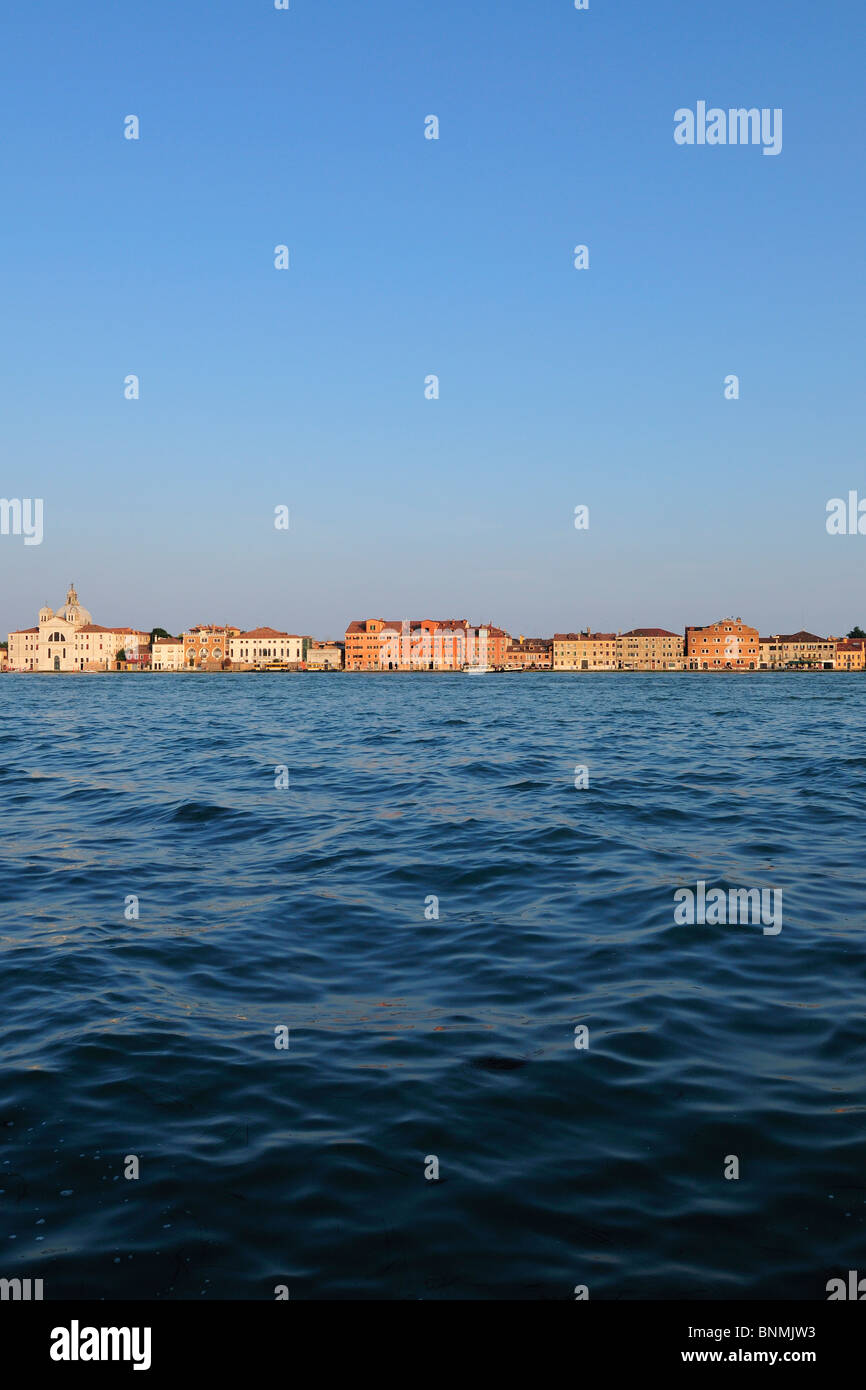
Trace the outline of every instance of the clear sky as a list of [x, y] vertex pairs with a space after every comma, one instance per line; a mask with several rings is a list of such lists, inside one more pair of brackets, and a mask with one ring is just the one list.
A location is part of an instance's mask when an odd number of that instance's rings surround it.
[[[41, 603], [59, 604], [71, 579], [96, 622], [172, 629], [211, 619], [336, 636], [357, 616], [464, 616], [525, 633], [705, 623], [732, 613], [768, 630], [838, 632], [866, 619], [866, 536], [828, 536], [826, 500], [866, 486], [864, 435], [864, 195], [866, 20], [855, 0], [733, 0], [720, 4], [547, 0], [295, 0], [282, 12], [269, 0], [90, 0], [85, 3], [7, 6], [0, 49], [0, 496], [44, 498], [44, 543], [0, 535], [0, 630], [32, 625]], [[674, 110], [707, 105], [783, 108], [783, 152], [772, 158], [753, 146], [677, 146]], [[589, 531], [574, 530], [575, 505], [590, 506]], [[275, 245], [289, 245], [290, 270], [274, 269]], [[140, 400], [123, 398], [127, 374], [140, 376]], [[124, 117], [140, 117], [140, 140], [124, 139]], [[272, 525], [278, 504], [292, 510], [287, 533]], [[574, 245], [589, 246], [589, 269], [573, 268]], [[724, 399], [726, 375], [739, 375], [740, 399]], [[424, 399], [427, 375], [439, 375], [440, 399]], [[439, 117], [440, 140], [424, 139], [426, 116]]]

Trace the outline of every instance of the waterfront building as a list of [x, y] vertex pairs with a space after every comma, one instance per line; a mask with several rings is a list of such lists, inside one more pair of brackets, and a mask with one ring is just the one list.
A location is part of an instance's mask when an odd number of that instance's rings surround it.
[[835, 645], [835, 651], [834, 670], [861, 671], [866, 669], [866, 639], [837, 639]]
[[351, 622], [346, 629], [345, 646], [345, 670], [387, 670], [400, 671], [423, 670], [460, 670], [466, 665], [479, 665], [502, 669], [506, 664], [505, 654], [510, 638], [503, 629], [490, 625], [471, 627], [466, 619], [385, 620], [376, 618]]
[[37, 627], [9, 633], [9, 670], [21, 671], [63, 672], [80, 671], [102, 671], [117, 668], [117, 655], [123, 651], [125, 663], [133, 667], [148, 665], [150, 658], [150, 634], [127, 626], [112, 628], [94, 624], [90, 613], [80, 603], [74, 585], [70, 585], [63, 605], [56, 611], [46, 605], [39, 611]]
[[758, 669], [760, 657], [758, 630], [746, 624], [739, 618], [726, 618], [702, 627], [690, 626], [686, 628], [686, 667], [691, 670], [739, 670]]
[[151, 633], [125, 627], [111, 629], [92, 624], [80, 630], [78, 634], [82, 664], [80, 670], [105, 670], [114, 667], [133, 670], [149, 668], [151, 663]]
[[152, 670], [157, 671], [178, 671], [184, 668], [184, 643], [182, 638], [154, 638], [152, 656]]
[[345, 668], [352, 671], [375, 670], [381, 669], [380, 655], [382, 644], [382, 632], [386, 627], [400, 631], [400, 620], [388, 623], [383, 619], [369, 619], [350, 622], [345, 632]]
[[596, 671], [617, 669], [618, 659], [617, 647], [618, 637], [616, 633], [593, 633], [589, 630], [581, 633], [555, 633], [553, 639], [553, 670], [571, 670]]
[[306, 653], [311, 643], [312, 638], [287, 633], [266, 626], [229, 636], [228, 653], [232, 665], [239, 669], [259, 669], [265, 667], [299, 668], [305, 659]]
[[313, 642], [307, 650], [305, 663], [308, 670], [319, 670], [342, 669], [344, 657], [344, 647], [342, 643], [336, 642]]
[[240, 630], [237, 626], [201, 624], [191, 628], [183, 634], [184, 663], [186, 669], [213, 671], [227, 669], [232, 665], [229, 647], [231, 639], [240, 635]]
[[685, 659], [685, 636], [659, 628], [631, 629], [617, 637], [617, 649], [618, 669], [643, 671], [658, 670], [683, 670]]
[[760, 639], [760, 664], [762, 669], [833, 669], [835, 665], [837, 639], [820, 637], [802, 630], [793, 634], [778, 634]]
[[528, 638], [520, 636], [511, 640], [505, 651], [505, 665], [507, 669], [525, 670], [530, 669], [551, 669], [553, 661], [553, 639], [537, 638]]
[[13, 671], [31, 671], [38, 670], [39, 626], [32, 628], [10, 632], [8, 636], [8, 670]]

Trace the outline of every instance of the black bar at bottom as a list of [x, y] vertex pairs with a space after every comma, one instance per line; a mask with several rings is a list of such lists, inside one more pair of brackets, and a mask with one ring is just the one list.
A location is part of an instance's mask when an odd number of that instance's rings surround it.
[[17, 1377], [32, 1373], [93, 1378], [101, 1371], [158, 1378], [187, 1374], [266, 1378], [278, 1372], [335, 1375], [344, 1360], [347, 1375], [394, 1382], [422, 1378], [428, 1385], [438, 1366], [448, 1382], [481, 1359], [486, 1379], [496, 1362], [515, 1375], [514, 1354], [531, 1356], [539, 1374], [551, 1355], [564, 1356], [576, 1374], [578, 1367], [647, 1374], [714, 1366], [805, 1366], [826, 1376], [858, 1365], [866, 1333], [866, 1310], [850, 1302], [572, 1302], [370, 1302], [289, 1300], [282, 1302], [57, 1302], [0, 1304], [0, 1324], [5, 1366], [15, 1365]]

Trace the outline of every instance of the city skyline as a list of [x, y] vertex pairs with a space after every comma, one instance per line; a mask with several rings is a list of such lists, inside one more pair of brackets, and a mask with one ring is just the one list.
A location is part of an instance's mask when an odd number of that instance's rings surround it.
[[12, 672], [91, 671], [148, 667], [154, 671], [296, 669], [343, 669], [347, 671], [459, 670], [478, 667], [495, 670], [659, 670], [862, 669], [866, 663], [866, 634], [858, 625], [846, 633], [817, 634], [804, 628], [788, 634], [777, 630], [763, 635], [738, 615], [686, 626], [682, 634], [659, 626], [603, 631], [589, 627], [532, 634], [517, 633], [491, 623], [471, 623], [467, 617], [349, 619], [342, 639], [294, 632], [264, 624], [248, 629], [227, 622], [190, 624], [174, 635], [160, 625], [145, 628], [96, 624], [71, 582], [61, 607], [41, 606], [36, 625], [11, 630], [0, 667]]

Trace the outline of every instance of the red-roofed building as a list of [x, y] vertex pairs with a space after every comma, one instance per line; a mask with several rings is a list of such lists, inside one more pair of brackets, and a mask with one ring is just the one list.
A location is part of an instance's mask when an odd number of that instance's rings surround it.
[[152, 667], [154, 671], [179, 671], [183, 669], [184, 663], [184, 644], [182, 638], [164, 637], [154, 639], [152, 654]]
[[528, 638], [521, 636], [510, 641], [505, 653], [505, 661], [506, 669], [522, 670], [537, 669], [551, 669], [553, 660], [553, 639], [539, 638]]
[[760, 665], [762, 669], [833, 669], [835, 665], [837, 640], [832, 638], [825, 639], [806, 631], [802, 630], [792, 634], [779, 634], [759, 639]]
[[[74, 586], [70, 585], [64, 605], [56, 612], [47, 605], [40, 609], [38, 628], [17, 631], [9, 634], [9, 666], [11, 670], [22, 671], [62, 672], [115, 670], [122, 664], [137, 667], [147, 665], [150, 659], [150, 634], [130, 627], [105, 627], [93, 623], [90, 613], [80, 604]], [[123, 663], [118, 662], [119, 653], [123, 653]]]
[[727, 618], [703, 627], [686, 627], [686, 665], [689, 670], [753, 670], [759, 667], [759, 639], [757, 629], [743, 623], [740, 618]]
[[593, 633], [588, 630], [584, 632], [555, 633], [553, 639], [553, 669], [563, 671], [600, 671], [616, 670], [618, 666], [617, 644], [618, 636], [614, 633]]
[[498, 669], [505, 669], [509, 636], [504, 630], [490, 624], [472, 628], [466, 619], [385, 620], [378, 618], [351, 622], [345, 631], [345, 667], [346, 671], [381, 670], [403, 671], [422, 670], [461, 670], [465, 666], [487, 666]]
[[239, 669], [276, 668], [298, 669], [303, 663], [312, 638], [291, 634], [266, 626], [238, 633], [229, 640], [229, 654], [232, 664]]
[[836, 670], [861, 671], [866, 667], [866, 639], [835, 639], [835, 657], [834, 666]]
[[229, 668], [232, 664], [229, 649], [230, 641], [241, 633], [237, 626], [201, 624], [188, 629], [183, 635], [184, 666], [188, 669], [216, 671]]

